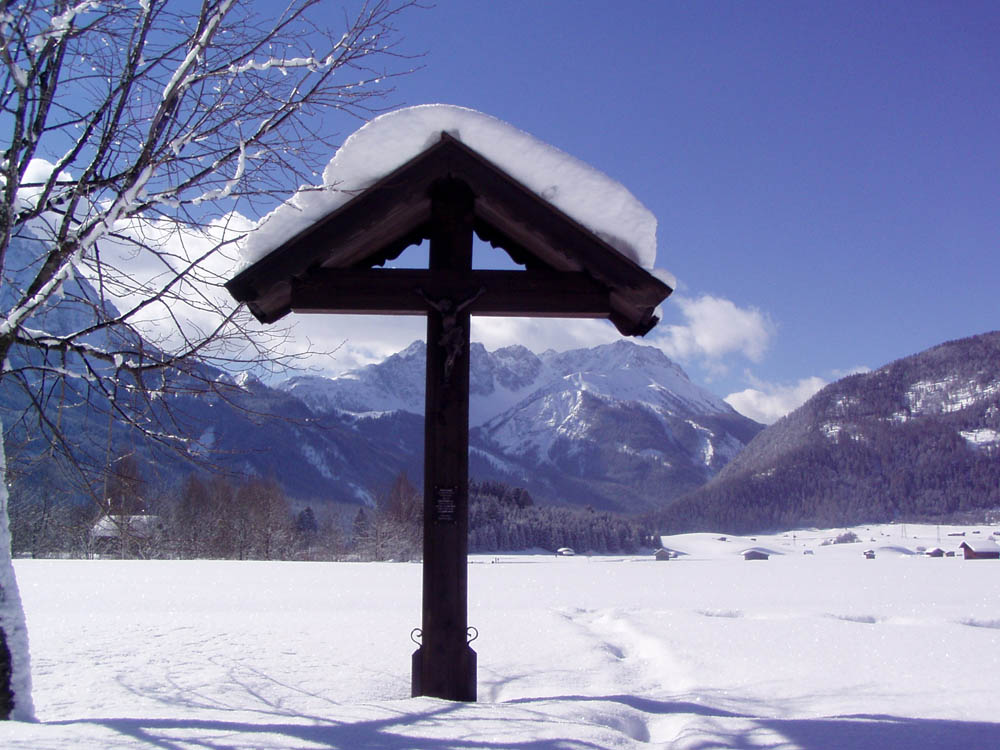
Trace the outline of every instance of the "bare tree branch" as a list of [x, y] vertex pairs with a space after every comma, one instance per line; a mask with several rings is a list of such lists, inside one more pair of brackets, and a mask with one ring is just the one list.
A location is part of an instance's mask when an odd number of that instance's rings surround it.
[[[329, 26], [329, 7], [323, 0], [294, 0], [274, 15], [263, 15], [256, 3], [204, 0], [192, 15], [190, 5], [167, 0], [140, 2], [8, 0], [0, 4], [0, 125], [9, 144], [0, 161], [0, 269], [4, 293], [0, 329], [0, 379], [16, 373], [23, 383], [68, 377], [85, 380], [96, 395], [113, 400], [111, 385], [126, 375], [131, 387], [142, 391], [151, 373], [161, 371], [154, 393], [200, 376], [194, 360], [231, 371], [295, 365], [296, 355], [282, 352], [283, 332], [261, 330], [244, 310], [234, 307], [221, 287], [238, 256], [234, 247], [253, 226], [253, 220], [302, 183], [308, 183], [334, 149], [338, 133], [330, 128], [330, 111], [356, 120], [377, 111], [394, 78], [413, 69], [413, 59], [401, 54], [397, 20], [417, 3], [407, 0], [369, 0], [338, 28]], [[86, 313], [74, 327], [52, 328], [45, 313], [63, 294]], [[116, 417], [138, 428], [143, 420], [115, 405]], [[28, 363], [16, 363], [16, 351], [33, 352]]]

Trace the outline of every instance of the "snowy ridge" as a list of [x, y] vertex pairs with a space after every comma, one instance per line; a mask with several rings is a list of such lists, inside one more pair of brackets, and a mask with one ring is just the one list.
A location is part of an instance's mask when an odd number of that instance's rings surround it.
[[[470, 453], [473, 475], [521, 485], [534, 482], [530, 490], [543, 498], [624, 510], [653, 505], [704, 482], [735, 456], [760, 428], [717, 397], [691, 383], [684, 371], [657, 349], [623, 341], [591, 348], [535, 354], [522, 346], [509, 346], [490, 353], [479, 343], [472, 344], [470, 372]], [[360, 419], [374, 415], [423, 414], [425, 345], [417, 342], [382, 362], [331, 378], [295, 378], [277, 386], [317, 414]], [[601, 484], [595, 496], [578, 482]], [[637, 495], [636, 482], [646, 487]]]
[[[958, 375], [935, 381], [920, 381], [913, 384], [905, 395], [909, 411], [908, 417], [921, 416], [929, 414], [943, 414], [955, 412], [984, 401], [995, 398], [1000, 392], [1000, 380], [984, 384], [974, 379], [962, 379]], [[905, 421], [905, 417], [900, 413], [900, 421]]]
[[667, 513], [678, 531], [696, 523], [719, 526], [722, 518], [730, 530], [771, 528], [798, 523], [822, 525], [897, 518], [949, 517], [956, 512], [997, 507], [1000, 466], [995, 459], [1000, 453], [1000, 332], [991, 332], [948, 342], [888, 364], [872, 372], [853, 374], [823, 388], [798, 409], [764, 430], [714, 479]]
[[[859, 383], [879, 383], [883, 391], [897, 390], [899, 407], [888, 413], [880, 413], [869, 397], [842, 393], [824, 406], [825, 419], [817, 426], [824, 436], [834, 442], [843, 434], [856, 441], [866, 440], [861, 423], [871, 418], [896, 425], [902, 425], [913, 421], [968, 412], [974, 422], [981, 410], [986, 421], [995, 422], [1000, 413], [996, 405], [1000, 392], [1000, 371], [990, 356], [979, 355], [981, 361], [959, 353], [948, 356], [948, 349], [978, 340], [989, 341], [993, 333], [939, 346], [925, 352], [883, 367], [858, 379]], [[981, 426], [957, 430], [971, 444], [979, 447], [994, 445], [1000, 440], [996, 428]]]
[[[656, 348], [621, 341], [611, 344], [562, 352], [550, 351], [537, 355], [522, 346], [510, 346], [489, 353], [480, 343], [473, 343], [471, 353], [470, 426], [479, 426], [524, 403], [534, 400], [539, 392], [558, 384], [563, 389], [584, 391], [609, 401], [641, 403], [663, 413], [730, 414], [734, 410], [723, 400], [692, 383], [682, 369]], [[425, 346], [421, 340], [383, 361], [330, 378], [312, 376], [296, 377], [278, 384], [277, 388], [295, 396], [319, 413], [340, 412], [354, 414], [400, 410], [422, 415], [424, 408], [424, 380]]]
[[424, 408], [424, 377], [425, 345], [419, 341], [377, 365], [372, 365], [346, 373], [334, 379], [317, 376], [299, 376], [278, 384], [277, 388], [301, 400], [314, 411], [321, 414], [340, 412], [357, 416], [403, 410], [422, 415]]

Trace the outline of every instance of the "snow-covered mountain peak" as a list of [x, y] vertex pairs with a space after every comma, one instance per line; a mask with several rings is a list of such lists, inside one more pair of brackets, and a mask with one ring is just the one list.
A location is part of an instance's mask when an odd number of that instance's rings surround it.
[[[480, 342], [470, 346], [470, 443], [478, 472], [528, 483], [547, 496], [565, 491], [536, 483], [590, 481], [630, 484], [643, 476], [650, 492], [677, 494], [703, 481], [720, 469], [760, 428], [735, 412], [728, 404], [692, 383], [682, 369], [658, 349], [623, 340], [612, 344], [537, 355], [519, 344], [489, 352]], [[383, 361], [331, 379], [299, 378], [280, 386], [318, 411], [357, 414], [392, 412], [423, 413], [426, 346], [417, 341], [402, 352]]]
[[277, 388], [298, 398], [314, 411], [323, 414], [338, 412], [353, 414], [400, 411], [422, 414], [424, 407], [424, 369], [426, 345], [419, 339], [403, 350], [380, 362], [349, 371], [333, 378], [318, 376], [298, 376], [278, 384]]
[[492, 352], [491, 357], [496, 366], [494, 375], [499, 385], [508, 390], [518, 390], [523, 388], [536, 380], [542, 369], [543, 365], [539, 357], [522, 345], [512, 345]]
[[678, 412], [693, 411], [700, 414], [730, 413], [731, 409], [722, 399], [692, 383], [685, 372], [659, 349], [623, 340], [611, 344], [559, 353], [549, 351], [542, 357], [550, 368], [564, 375], [581, 375], [577, 382], [593, 394], [620, 401], [633, 401]]
[[[471, 344], [470, 422], [473, 426], [481, 424], [515, 407], [534, 393], [555, 383], [562, 389], [586, 391], [606, 401], [637, 402], [675, 413], [729, 414], [732, 409], [719, 398], [692, 383], [682, 369], [658, 349], [624, 340], [610, 344], [561, 352], [548, 351], [538, 356], [522, 345], [512, 345], [490, 352], [479, 342]], [[424, 404], [424, 375], [426, 347], [423, 341], [416, 341], [405, 349], [381, 362], [353, 370], [334, 378], [296, 377], [278, 386], [298, 397], [313, 409], [325, 413], [333, 411], [363, 413], [402, 410], [422, 415]]]

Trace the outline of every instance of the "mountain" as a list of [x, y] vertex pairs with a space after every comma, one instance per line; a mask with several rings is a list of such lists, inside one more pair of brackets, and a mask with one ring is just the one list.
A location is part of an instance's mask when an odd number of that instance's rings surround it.
[[[470, 390], [470, 475], [525, 486], [537, 498], [552, 502], [633, 511], [659, 506], [706, 482], [762, 428], [715, 396], [691, 383], [684, 372], [659, 350], [623, 340], [613, 344], [558, 353], [551, 351], [536, 355], [523, 346], [510, 346], [489, 353], [481, 344], [472, 344]], [[423, 415], [425, 345], [419, 341], [384, 361], [333, 378], [297, 377], [278, 385], [281, 391], [295, 396], [317, 414], [375, 421], [399, 414]], [[422, 431], [407, 438], [419, 447]]]
[[[422, 464], [418, 446], [397, 441], [396, 434], [418, 434], [421, 419], [399, 411], [380, 420], [317, 416], [299, 400], [252, 377], [237, 378], [202, 362], [193, 361], [187, 371], [170, 373], [157, 396], [147, 400], [137, 394], [125, 376], [114, 386], [112, 363], [90, 362], [110, 387], [106, 390], [79, 358], [14, 347], [0, 390], [0, 408], [11, 479], [16, 491], [78, 500], [102, 489], [102, 470], [124, 454], [136, 457], [149, 486], [168, 492], [192, 472], [203, 471], [276, 478], [290, 495], [303, 501], [369, 503], [377, 490], [401, 472], [417, 475]], [[86, 277], [73, 271], [52, 304], [32, 315], [30, 327], [57, 335], [88, 329], [102, 316], [118, 315], [110, 303], [104, 303]], [[43, 253], [35, 239], [26, 233], [10, 242], [0, 291], [0, 311], [8, 310], [32, 277]], [[155, 349], [126, 331], [113, 328], [90, 334], [84, 341], [100, 349], [122, 352]], [[150, 439], [117, 418], [124, 411], [156, 433], [170, 434], [169, 440]], [[67, 440], [64, 444], [55, 437], [54, 425]]]
[[851, 375], [824, 388], [798, 409], [763, 431], [708, 484], [684, 498], [657, 517], [665, 526], [675, 529], [711, 528], [732, 533], [805, 526], [840, 526], [891, 520], [942, 517], [961, 512], [1000, 507], [1000, 332], [992, 332], [946, 343], [865, 374]]
[[[145, 400], [124, 381], [105, 392], [74, 357], [55, 363], [66, 376], [57, 383], [38, 368], [40, 352], [13, 351], [0, 394], [0, 409], [13, 475], [26, 485], [59, 487], [86, 474], [51, 461], [52, 425], [59, 424], [78, 466], [99, 470], [126, 453], [137, 457], [150, 484], [168, 491], [190, 473], [207, 468], [240, 476], [274, 477], [298, 501], [368, 504], [403, 471], [419, 486], [422, 472], [425, 344], [419, 341], [384, 361], [334, 378], [298, 377], [272, 387], [252, 377], [235, 378], [204, 363], [193, 363], [190, 372], [173, 374], [155, 399]], [[623, 340], [610, 345], [537, 355], [520, 345], [489, 352], [480, 344], [471, 345], [470, 477], [496, 481], [528, 489], [537, 501], [633, 512], [656, 508], [699, 486], [717, 473], [762, 428], [689, 380], [685, 373], [659, 350]], [[97, 320], [100, 298], [83, 275], [73, 275], [54, 306], [37, 314], [32, 326], [55, 333], [85, 329]], [[13, 289], [23, 286], [39, 253], [27, 238], [11, 244], [5, 282], [0, 288], [0, 307], [10, 307]], [[117, 409], [129, 409], [136, 419], [177, 438], [174, 451], [111, 418]], [[92, 345], [123, 351], [151, 346], [114, 330], [94, 335]], [[39, 419], [31, 400], [41, 393], [48, 422]], [[93, 491], [100, 491], [101, 477], [90, 474]], [[113, 375], [110, 362], [101, 375]]]

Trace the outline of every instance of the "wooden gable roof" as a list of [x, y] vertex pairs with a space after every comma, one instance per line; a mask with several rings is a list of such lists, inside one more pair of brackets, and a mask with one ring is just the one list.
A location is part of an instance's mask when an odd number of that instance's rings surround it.
[[421, 314], [426, 312], [426, 301], [412, 292], [415, 287], [424, 290], [433, 285], [432, 272], [375, 268], [396, 257], [407, 247], [430, 237], [432, 188], [445, 180], [463, 182], [473, 196], [473, 227], [479, 238], [506, 251], [515, 261], [526, 266], [524, 271], [475, 271], [466, 274], [470, 288], [489, 280], [493, 289], [499, 286], [513, 290], [501, 300], [486, 294], [471, 307], [472, 314], [608, 317], [624, 335], [645, 335], [657, 322], [654, 309], [673, 290], [584, 226], [537, 195], [488, 160], [445, 132], [439, 141], [255, 263], [238, 273], [225, 286], [237, 301], [246, 303], [255, 317], [268, 324], [295, 310], [304, 312]]

